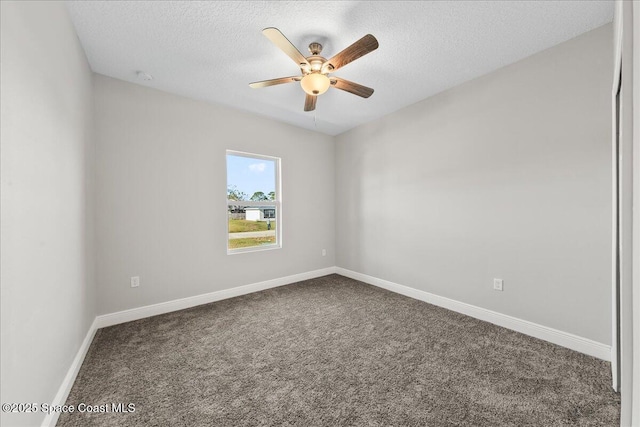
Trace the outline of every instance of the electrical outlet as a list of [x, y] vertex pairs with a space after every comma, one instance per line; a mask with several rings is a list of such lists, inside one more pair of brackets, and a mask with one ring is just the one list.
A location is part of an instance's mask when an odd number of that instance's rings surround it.
[[322, 253], [321, 251], [323, 257], [326, 256], [326, 249], [322, 249]]
[[494, 278], [493, 285], [493, 289], [499, 291], [503, 291], [503, 280], [501, 279]]
[[140, 285], [140, 277], [138, 276], [133, 276], [135, 277], [131, 277], [131, 286], [132, 288], [141, 286]]

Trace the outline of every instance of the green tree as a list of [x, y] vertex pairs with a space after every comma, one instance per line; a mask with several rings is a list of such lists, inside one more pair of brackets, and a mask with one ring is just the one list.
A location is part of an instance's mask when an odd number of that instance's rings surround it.
[[241, 191], [234, 185], [229, 185], [227, 191], [227, 196], [228, 200], [241, 201], [247, 200], [247, 194]]
[[274, 191], [272, 191], [268, 193], [268, 200], [275, 200], [276, 195]]
[[[248, 199], [247, 194], [241, 191], [234, 185], [229, 185], [227, 191], [227, 196], [228, 200], [239, 201], [244, 201]], [[237, 212], [235, 213], [244, 212], [244, 208], [241, 207], [241, 205], [229, 205], [228, 209], [230, 213]]]
[[252, 195], [250, 200], [255, 201], [264, 201], [268, 200], [267, 196], [261, 191], [257, 191]]

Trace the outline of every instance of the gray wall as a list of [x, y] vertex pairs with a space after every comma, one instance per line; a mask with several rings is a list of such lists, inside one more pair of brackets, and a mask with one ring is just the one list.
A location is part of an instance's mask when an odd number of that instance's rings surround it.
[[[96, 105], [95, 123], [97, 147], [96, 207], [97, 269], [100, 314], [113, 312], [234, 287], [335, 265], [334, 248], [334, 142], [332, 137], [304, 130], [249, 114], [192, 100], [102, 76], [96, 75], [93, 80]], [[282, 157], [282, 249], [231, 255], [226, 253], [226, 149]], [[130, 276], [141, 276], [141, 287], [130, 288]], [[320, 256], [322, 248], [327, 248], [327, 257]]]
[[[51, 402], [95, 316], [337, 265], [610, 344], [610, 118], [611, 29], [609, 25], [334, 138], [225, 108], [214, 106], [97, 75], [92, 76], [63, 5], [56, 2], [1, 2], [1, 242], [2, 402]], [[283, 249], [229, 256], [226, 252], [225, 149], [283, 157]], [[33, 425], [41, 423], [42, 414], [2, 414], [2, 425]], [[505, 292], [492, 291], [492, 277], [505, 279]], [[132, 290], [128, 278], [139, 274], [142, 286]]]
[[[1, 378], [2, 402], [27, 402], [50, 403], [57, 392], [96, 314], [92, 262], [92, 234], [85, 231], [93, 229], [91, 209], [92, 142], [91, 135], [92, 100], [91, 73], [64, 5], [57, 2], [1, 2], [1, 156], [1, 323]], [[2, 412], [0, 424], [10, 426], [39, 425], [44, 417], [42, 413], [17, 415]]]
[[[338, 266], [582, 336], [610, 345], [611, 209], [610, 100], [612, 65], [612, 28], [609, 24], [514, 64], [420, 102], [381, 119], [336, 137], [336, 249]], [[504, 293], [492, 290], [492, 278], [504, 279]]]

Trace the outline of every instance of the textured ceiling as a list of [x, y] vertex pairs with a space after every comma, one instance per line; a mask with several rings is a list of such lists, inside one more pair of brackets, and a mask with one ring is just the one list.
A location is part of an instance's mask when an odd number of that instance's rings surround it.
[[[206, 1], [157, 2], [85, 1], [67, 2], [72, 19], [94, 72], [189, 97], [245, 110], [298, 126], [334, 135], [375, 119], [466, 81], [485, 74], [612, 21], [613, 1], [442, 1], [420, 2], [381, 1], [374, 2], [324, 1], [249, 1], [239, 2]], [[378, 49], [337, 71], [335, 75], [374, 88], [375, 92], [368, 100], [333, 88], [320, 96], [315, 112], [303, 112], [304, 93], [297, 82], [260, 89], [249, 89], [249, 82], [299, 74], [299, 67], [260, 32], [264, 27], [278, 27], [306, 57], [308, 44], [316, 40], [325, 46], [322, 55], [328, 58], [368, 33], [374, 34], [380, 45]], [[136, 74], [139, 69], [154, 76], [152, 81], [142, 81]]]

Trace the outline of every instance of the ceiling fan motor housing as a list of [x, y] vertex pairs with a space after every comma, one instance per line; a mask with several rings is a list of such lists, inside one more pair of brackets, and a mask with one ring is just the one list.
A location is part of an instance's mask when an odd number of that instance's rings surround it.
[[310, 70], [306, 70], [311, 73], [316, 72], [321, 72], [322, 66], [327, 60], [327, 59], [321, 56], [317, 55], [313, 55], [306, 58], [310, 66]]

